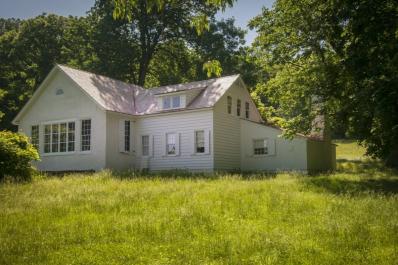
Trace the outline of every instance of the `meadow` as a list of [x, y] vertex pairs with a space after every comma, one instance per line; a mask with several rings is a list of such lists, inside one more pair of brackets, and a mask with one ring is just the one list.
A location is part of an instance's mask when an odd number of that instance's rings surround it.
[[0, 264], [334, 264], [397, 264], [398, 256], [398, 172], [384, 168], [380, 163], [365, 157], [363, 150], [353, 142], [340, 141], [337, 148], [338, 158], [338, 171], [331, 173], [308, 176], [295, 173], [261, 174], [233, 174], [191, 175], [180, 172], [154, 175], [125, 172], [120, 173], [107, 171], [90, 174], [72, 174], [61, 176], [38, 176], [30, 183], [0, 183]]

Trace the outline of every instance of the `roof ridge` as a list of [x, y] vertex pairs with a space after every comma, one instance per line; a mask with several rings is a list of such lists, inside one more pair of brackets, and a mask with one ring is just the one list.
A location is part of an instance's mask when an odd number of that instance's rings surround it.
[[151, 90], [154, 89], [160, 89], [160, 88], [176, 86], [183, 85], [190, 85], [195, 83], [208, 82], [214, 81], [216, 80], [230, 77], [239, 76], [239, 74], [232, 74], [234, 75], [230, 75], [219, 77], [208, 79], [194, 81], [183, 83], [172, 84], [160, 86], [148, 88]]
[[65, 65], [56, 63], [58, 64], [55, 65], [62, 67], [61, 68], [63, 67], [71, 69], [71, 70], [83, 72], [89, 74], [95, 75], [99, 77], [102, 77], [107, 78], [114, 81], [119, 82], [126, 84], [135, 88], [137, 88], [141, 89], [146, 90], [146, 89], [142, 87], [135, 84], [130, 83], [122, 81], [122, 80], [117, 79], [103, 75], [91, 72], [85, 70], [79, 69]]

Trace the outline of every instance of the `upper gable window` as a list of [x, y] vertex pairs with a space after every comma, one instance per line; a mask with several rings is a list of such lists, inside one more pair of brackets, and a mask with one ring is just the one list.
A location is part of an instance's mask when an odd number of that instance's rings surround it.
[[241, 116], [241, 101], [239, 98], [237, 101], [237, 116]]
[[229, 96], [227, 98], [227, 110], [228, 114], [231, 114], [232, 110], [232, 98], [233, 97]]
[[246, 119], [249, 119], [250, 113], [250, 107], [249, 102], [246, 102], [245, 105], [245, 115]]
[[163, 109], [165, 110], [170, 109], [174, 109], [181, 108], [181, 96], [179, 95], [175, 95], [173, 96], [164, 96], [162, 100], [163, 104]]

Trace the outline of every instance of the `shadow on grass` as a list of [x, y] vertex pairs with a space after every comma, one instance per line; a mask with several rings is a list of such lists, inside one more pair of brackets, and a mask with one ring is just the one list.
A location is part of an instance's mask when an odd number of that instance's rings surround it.
[[157, 171], [153, 172], [143, 171], [110, 171], [109, 174], [110, 177], [123, 180], [136, 179], [154, 179], [154, 178], [158, 179], [175, 180], [179, 179], [202, 180], [215, 180], [227, 178], [237, 179], [252, 180], [270, 179], [275, 178], [277, 174], [272, 172], [241, 172], [237, 171], [221, 172], [223, 171], [215, 172], [192, 172], [184, 170], [169, 170], [165, 171]]
[[233, 179], [254, 180], [271, 179], [276, 177], [277, 173], [273, 172], [250, 172], [228, 171], [206, 172], [192, 172], [185, 170], [176, 170], [154, 171], [125, 170], [122, 171], [108, 170], [97, 172], [90, 171], [70, 172], [50, 172], [42, 173], [42, 176], [46, 177], [61, 178], [69, 176], [81, 177], [92, 176], [107, 177], [122, 180], [147, 179], [181, 180], [183, 179], [196, 180], [215, 180], [229, 178]]
[[337, 169], [334, 174], [320, 175], [301, 179], [307, 187], [336, 194], [343, 194], [358, 195], [367, 193], [371, 193], [387, 195], [391, 195], [398, 194], [398, 171], [393, 169], [387, 168], [379, 161], [371, 160], [352, 160], [340, 159], [337, 164]]

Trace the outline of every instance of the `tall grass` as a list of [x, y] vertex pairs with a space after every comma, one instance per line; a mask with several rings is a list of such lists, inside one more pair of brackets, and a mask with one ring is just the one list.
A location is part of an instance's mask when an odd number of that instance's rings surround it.
[[19, 184], [0, 184], [0, 264], [396, 264], [398, 240], [398, 173], [380, 167], [354, 161], [359, 166], [345, 169], [341, 168], [333, 174], [308, 177], [292, 173], [243, 175], [239, 174], [191, 175], [179, 171], [173, 174], [143, 175], [133, 172], [125, 173], [103, 172], [92, 174], [73, 174], [60, 177], [48, 177], [37, 179], [31, 183]]

